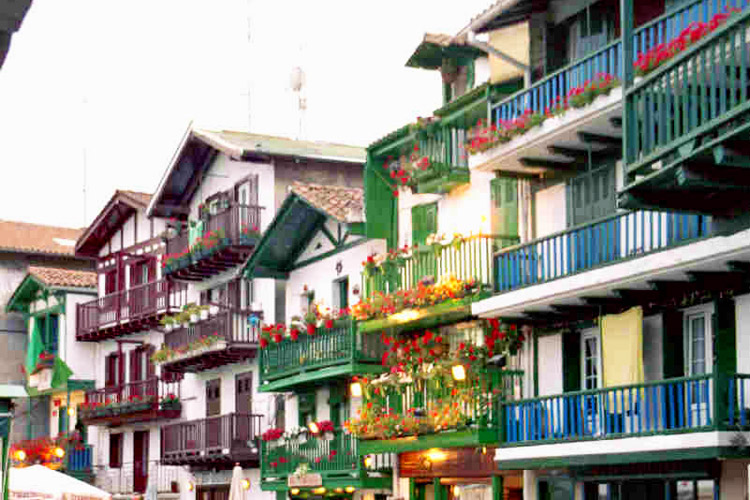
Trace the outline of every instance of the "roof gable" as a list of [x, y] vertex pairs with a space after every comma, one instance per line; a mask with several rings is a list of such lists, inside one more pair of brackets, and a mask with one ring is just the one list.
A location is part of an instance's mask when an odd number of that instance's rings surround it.
[[31, 302], [35, 300], [40, 290], [79, 289], [81, 293], [87, 293], [96, 294], [97, 284], [97, 274], [94, 272], [36, 266], [30, 266], [25, 277], [14, 291], [6, 306], [6, 311], [13, 311], [26, 312]]
[[112, 197], [88, 228], [82, 233], [75, 246], [75, 254], [85, 256], [96, 257], [101, 248], [132, 214], [138, 211], [145, 211], [151, 199], [151, 195], [146, 193], [124, 190], [116, 190]]

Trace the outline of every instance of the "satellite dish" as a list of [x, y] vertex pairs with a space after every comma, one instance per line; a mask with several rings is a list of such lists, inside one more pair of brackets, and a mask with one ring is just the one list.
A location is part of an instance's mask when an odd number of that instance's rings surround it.
[[299, 67], [295, 67], [291, 72], [290, 77], [290, 83], [291, 87], [294, 92], [300, 92], [303, 87], [305, 83], [305, 75], [303, 70]]

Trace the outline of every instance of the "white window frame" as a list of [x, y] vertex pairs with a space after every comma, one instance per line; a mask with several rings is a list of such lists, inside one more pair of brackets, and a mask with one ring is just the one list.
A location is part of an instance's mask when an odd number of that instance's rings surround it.
[[714, 338], [713, 329], [713, 320], [714, 308], [712, 303], [697, 306], [682, 310], [683, 318], [683, 332], [684, 372], [686, 376], [693, 376], [697, 374], [692, 373], [692, 343], [691, 320], [700, 316], [704, 316], [705, 334], [705, 352], [706, 374], [713, 374], [713, 342]]
[[596, 339], [597, 376], [597, 385], [596, 389], [602, 388], [602, 371], [601, 338], [601, 333], [599, 327], [592, 328], [581, 330], [580, 354], [581, 352], [581, 390], [587, 390], [586, 383], [586, 353], [585, 344], [586, 340], [592, 338]]

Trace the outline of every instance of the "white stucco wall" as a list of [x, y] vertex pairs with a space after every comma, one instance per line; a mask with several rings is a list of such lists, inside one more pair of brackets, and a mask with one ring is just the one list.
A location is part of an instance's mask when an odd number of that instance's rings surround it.
[[465, 235], [482, 233], [491, 234], [491, 194], [490, 183], [495, 174], [476, 171], [472, 171], [470, 184], [459, 187], [444, 195], [428, 194], [414, 194], [408, 191], [402, 191], [398, 200], [399, 246], [412, 244], [411, 210], [413, 206], [438, 202], [438, 233], [451, 234], [458, 232]]
[[557, 232], [562, 231], [566, 228], [566, 211], [565, 184], [561, 183], [539, 191], [535, 193], [535, 221], [536, 231], [535, 238], [540, 238]]
[[198, 206], [210, 196], [218, 192], [232, 189], [237, 182], [251, 174], [258, 174], [258, 204], [266, 209], [261, 210], [261, 232], [265, 229], [274, 217], [275, 198], [274, 193], [274, 164], [239, 161], [233, 160], [221, 152], [216, 158], [200, 183], [198, 189], [189, 204], [191, 219], [198, 219]]
[[737, 372], [746, 374], [750, 373], [750, 356], [745, 355], [750, 351], [750, 294], [735, 297], [736, 311], [736, 341], [737, 363]]
[[76, 309], [77, 304], [91, 301], [95, 299], [95, 295], [87, 294], [68, 293], [66, 296], [66, 313], [64, 321], [65, 327], [65, 335], [60, 337], [60, 341], [61, 357], [73, 371], [72, 378], [79, 380], [95, 380], [95, 367], [92, 361], [96, 354], [96, 344], [80, 342], [76, 341]]
[[[323, 304], [328, 307], [332, 307], [334, 295], [334, 281], [348, 276], [349, 282], [349, 305], [359, 302], [360, 297], [353, 293], [356, 284], [362, 292], [361, 276], [362, 264], [371, 253], [381, 253], [385, 251], [385, 240], [368, 240], [341, 252], [314, 262], [304, 267], [291, 272], [286, 287], [286, 314], [288, 323], [292, 316], [301, 314], [303, 310], [303, 290], [305, 285], [315, 292], [315, 301]], [[341, 272], [337, 273], [336, 266], [340, 260], [341, 264]]]

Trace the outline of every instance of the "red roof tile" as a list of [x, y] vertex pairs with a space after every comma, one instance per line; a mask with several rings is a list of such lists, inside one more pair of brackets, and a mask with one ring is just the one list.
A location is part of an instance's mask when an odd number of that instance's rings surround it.
[[0, 250], [9, 251], [65, 255], [74, 255], [75, 242], [82, 233], [82, 229], [67, 228], [12, 221], [0, 221]]
[[46, 285], [49, 286], [73, 287], [80, 288], [97, 288], [97, 274], [93, 272], [53, 268], [33, 266], [29, 266], [28, 273], [33, 276]]

